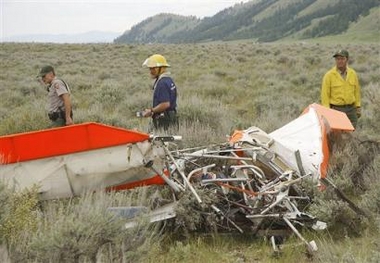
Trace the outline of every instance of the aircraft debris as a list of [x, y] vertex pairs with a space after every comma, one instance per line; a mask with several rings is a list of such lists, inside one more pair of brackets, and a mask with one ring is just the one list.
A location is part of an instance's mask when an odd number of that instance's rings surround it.
[[[327, 135], [332, 132], [345, 132], [354, 130], [345, 114], [313, 103], [303, 113], [300, 117], [277, 130], [269, 134], [254, 126], [244, 130], [234, 132], [226, 142], [216, 145], [201, 147], [197, 149], [172, 149], [168, 146], [175, 143], [182, 138], [178, 136], [157, 136], [94, 123], [81, 124], [47, 130], [0, 137], [0, 179], [9, 182], [15, 182], [19, 190], [37, 184], [41, 185], [41, 199], [63, 198], [79, 195], [85, 191], [102, 189], [113, 190], [123, 190], [145, 185], [167, 185], [172, 191], [173, 198], [172, 203], [166, 204], [151, 211], [144, 207], [112, 207], [109, 211], [124, 217], [127, 221], [125, 228], [135, 227], [138, 216], [144, 213], [148, 215], [150, 223], [176, 219], [179, 215], [176, 209], [184, 196], [191, 197], [198, 207], [197, 211], [213, 218], [218, 231], [234, 231], [268, 236], [275, 252], [279, 250], [278, 237], [284, 237], [292, 233], [298, 237], [311, 255], [318, 250], [315, 241], [307, 241], [302, 235], [299, 229], [306, 228], [323, 231], [327, 225], [305, 211], [305, 207], [311, 202], [310, 197], [305, 194], [303, 182], [307, 180], [313, 182], [317, 185], [326, 182], [334, 187], [333, 183], [326, 178], [329, 153]], [[63, 144], [54, 144], [56, 136], [63, 140]], [[358, 208], [351, 202], [353, 209]]]

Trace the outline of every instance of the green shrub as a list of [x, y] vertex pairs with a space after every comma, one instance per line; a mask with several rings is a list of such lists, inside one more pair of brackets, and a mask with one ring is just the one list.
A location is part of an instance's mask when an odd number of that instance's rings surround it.
[[38, 201], [38, 188], [34, 187], [30, 189], [25, 189], [17, 192], [13, 189], [9, 189], [8, 186], [0, 182], [0, 244], [2, 243], [6, 244], [10, 248], [14, 248], [25, 242], [24, 236], [28, 233], [36, 231], [38, 222], [37, 215], [39, 214]]
[[[312, 103], [320, 101], [320, 86], [324, 73], [333, 66], [332, 52], [340, 48], [343, 44], [313, 43], [302, 44], [292, 43], [252, 44], [252, 40], [247, 42], [167, 45], [156, 44], [148, 45], [76, 44], [0, 43], [1, 69], [0, 80], [0, 135], [39, 130], [48, 127], [49, 123], [45, 112], [46, 90], [34, 80], [41, 65], [51, 64], [56, 67], [58, 75], [71, 84], [74, 109], [74, 122], [79, 123], [93, 121], [147, 132], [148, 119], [135, 118], [135, 112], [150, 106], [152, 94], [149, 71], [141, 67], [142, 62], [152, 53], [161, 53], [167, 57], [171, 66], [170, 70], [179, 92], [178, 110], [180, 118], [180, 127], [177, 134], [183, 136], [182, 147], [205, 146], [223, 142], [235, 130], [256, 126], [269, 133], [299, 116], [304, 108]], [[130, 232], [121, 228], [122, 223], [105, 212], [107, 206], [152, 205], [150, 196], [161, 190], [140, 189], [111, 195], [88, 196], [69, 201], [54, 201], [37, 205], [33, 195], [28, 196], [28, 200], [19, 201], [24, 192], [16, 193], [0, 185], [0, 241], [9, 244], [11, 258], [16, 262], [55, 262], [59, 260], [89, 262], [95, 259], [101, 262], [169, 262], [182, 261], [229, 262], [244, 261], [245, 255], [250, 255], [245, 261], [257, 261], [270, 262], [268, 244], [242, 242], [234, 237], [219, 238], [220, 242], [215, 241], [173, 242], [169, 248], [156, 236], [156, 229], [151, 229], [142, 224], [140, 228]], [[328, 223], [330, 237], [321, 241], [321, 262], [353, 261], [360, 262], [377, 262], [379, 242], [365, 243], [377, 238], [380, 228], [379, 209], [379, 152], [373, 146], [379, 142], [380, 114], [379, 59], [372, 52], [379, 49], [379, 44], [361, 44], [349, 43], [345, 46], [352, 56], [351, 66], [357, 70], [362, 81], [362, 107], [363, 115], [354, 134], [333, 144], [328, 177], [357, 205], [371, 215], [370, 220], [360, 218], [328, 188], [323, 192], [315, 191], [312, 195], [314, 203], [310, 208], [310, 212]], [[309, 262], [297, 249], [288, 248], [283, 262]], [[197, 226], [197, 222], [185, 220], [182, 225], [191, 229]], [[347, 251], [347, 247], [364, 251], [355, 253]]]

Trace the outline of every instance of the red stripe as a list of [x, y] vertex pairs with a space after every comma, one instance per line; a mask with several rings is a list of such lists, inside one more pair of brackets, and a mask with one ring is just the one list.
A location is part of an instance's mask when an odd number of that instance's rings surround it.
[[155, 175], [154, 177], [148, 179], [136, 181], [135, 182], [127, 183], [111, 187], [106, 188], [106, 191], [118, 191], [130, 189], [143, 186], [154, 185], [164, 185], [165, 183], [165, 182], [159, 175]]
[[4, 136], [0, 136], [0, 163], [6, 164], [55, 156], [97, 149], [131, 143], [141, 142], [149, 139], [149, 135], [141, 132], [95, 123], [85, 123], [57, 128], [43, 130], [16, 134]]

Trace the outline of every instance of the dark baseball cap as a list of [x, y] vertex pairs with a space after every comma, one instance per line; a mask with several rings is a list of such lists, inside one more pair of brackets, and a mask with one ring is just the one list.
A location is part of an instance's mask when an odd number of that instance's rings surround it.
[[349, 54], [347, 50], [340, 49], [342, 50], [338, 50], [333, 56], [334, 58], [338, 56], [340, 56], [348, 58], [349, 56]]
[[51, 72], [54, 72], [54, 68], [52, 66], [48, 65], [43, 67], [42, 67], [38, 75], [37, 76], [37, 77], [41, 77], [46, 75], [47, 74]]

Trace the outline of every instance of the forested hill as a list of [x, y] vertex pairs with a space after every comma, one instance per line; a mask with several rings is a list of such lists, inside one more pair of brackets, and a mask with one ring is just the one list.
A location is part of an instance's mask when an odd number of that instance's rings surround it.
[[[146, 19], [133, 27], [122, 35], [115, 39], [114, 43], [190, 43], [223, 40], [254, 39], [260, 42], [270, 42], [289, 37], [300, 39], [305, 39], [338, 34], [345, 32], [351, 25], [363, 18], [372, 15], [374, 19], [379, 20], [380, 0], [253, 0], [248, 2], [237, 4], [221, 11], [213, 16], [200, 19], [193, 16], [183, 16], [171, 14], [160, 14]], [[379, 32], [378, 22], [374, 24], [374, 33]]]

